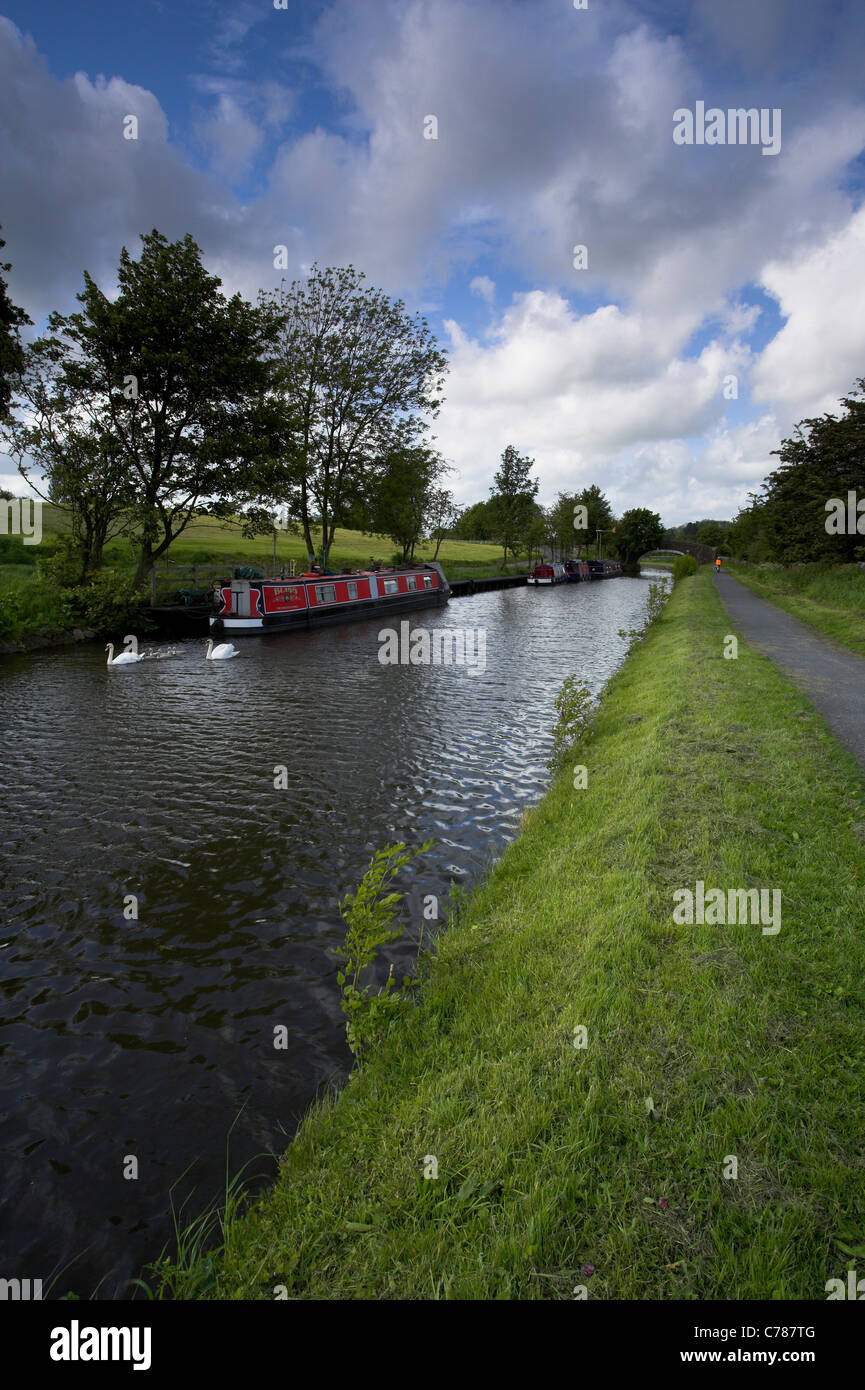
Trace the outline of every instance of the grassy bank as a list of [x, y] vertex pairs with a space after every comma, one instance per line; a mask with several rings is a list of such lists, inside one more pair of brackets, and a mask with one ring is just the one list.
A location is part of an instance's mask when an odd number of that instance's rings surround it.
[[[222, 1256], [166, 1275], [180, 1297], [272, 1298], [279, 1284], [294, 1298], [570, 1298], [581, 1283], [593, 1299], [823, 1298], [825, 1279], [843, 1275], [850, 1245], [865, 1259], [865, 1190], [861, 1125], [865, 1068], [865, 784], [858, 768], [786, 679], [742, 643], [738, 661], [721, 659], [728, 622], [705, 571], [678, 586], [660, 622], [611, 685], [585, 754], [590, 789], [577, 792], [566, 773], [526, 819], [525, 831], [442, 935], [417, 1008], [337, 1098], [313, 1109], [285, 1157], [279, 1182], [244, 1220], [230, 1222]], [[781, 888], [784, 920], [778, 935], [764, 935], [759, 926], [677, 926], [672, 922], [673, 892], [699, 879], [709, 886]], [[426, 1155], [438, 1158], [438, 1179], [422, 1178]], [[588, 1047], [573, 1047], [575, 1025], [588, 1028]], [[738, 1158], [738, 1179], [723, 1178], [728, 1154]]]
[[732, 562], [727, 566], [737, 578], [757, 593], [769, 599], [815, 629], [861, 655], [865, 655], [865, 570], [856, 565], [832, 566], [813, 564], [790, 567], [767, 565], [742, 565]]
[[[59, 508], [46, 504], [43, 508], [43, 542], [38, 546], [25, 546], [15, 538], [0, 538], [0, 642], [22, 642], [38, 632], [51, 636], [83, 621], [111, 631], [111, 604], [87, 605], [80, 615], [74, 598], [43, 571], [61, 536], [69, 532], [68, 516]], [[273, 565], [273, 535], [244, 539], [239, 526], [204, 516], [195, 520], [157, 563], [163, 565], [224, 565], [227, 576], [236, 562], [248, 563], [269, 574]], [[501, 546], [449, 540], [442, 543], [438, 554], [450, 579], [501, 573]], [[371, 537], [360, 532], [337, 529], [329, 565], [336, 570], [368, 565], [371, 555], [388, 564], [394, 552], [394, 543], [386, 537]], [[138, 552], [131, 538], [117, 536], [105, 547], [103, 571], [106, 594], [132, 580]], [[277, 569], [294, 560], [299, 569], [306, 568], [306, 549], [301, 537], [281, 531], [277, 533]], [[419, 560], [431, 559], [436, 545], [419, 545], [415, 553]], [[192, 587], [192, 576], [179, 574], [176, 588]], [[124, 631], [134, 627], [134, 614], [120, 622]]]

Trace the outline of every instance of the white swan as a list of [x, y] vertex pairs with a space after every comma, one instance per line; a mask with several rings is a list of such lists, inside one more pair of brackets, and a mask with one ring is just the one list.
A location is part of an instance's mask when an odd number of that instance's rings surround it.
[[144, 655], [126, 651], [114, 658], [114, 645], [110, 643], [106, 645], [105, 650], [109, 653], [107, 663], [108, 666], [117, 666], [133, 664], [144, 660]]
[[214, 646], [213, 639], [208, 637], [207, 646], [206, 659], [216, 660], [227, 659], [240, 655], [239, 650], [234, 647], [232, 643], [224, 643]]

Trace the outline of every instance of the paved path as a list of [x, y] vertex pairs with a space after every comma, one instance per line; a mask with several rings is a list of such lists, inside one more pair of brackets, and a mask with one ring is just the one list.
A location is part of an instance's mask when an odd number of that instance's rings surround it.
[[765, 600], [737, 581], [728, 573], [723, 571], [714, 578], [722, 601], [735, 625], [748, 642], [769, 657], [815, 705], [839, 740], [865, 768], [865, 660], [823, 637], [780, 608]]

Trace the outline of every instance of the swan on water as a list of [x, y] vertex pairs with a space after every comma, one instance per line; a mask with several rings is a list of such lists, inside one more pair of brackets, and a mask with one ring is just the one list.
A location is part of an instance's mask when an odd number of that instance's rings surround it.
[[207, 638], [207, 646], [206, 659], [210, 659], [214, 660], [231, 658], [240, 655], [239, 650], [235, 648], [233, 644], [229, 643], [224, 643], [214, 646], [212, 638]]
[[145, 659], [143, 655], [127, 651], [122, 653], [115, 658], [114, 655], [114, 645], [110, 643], [106, 645], [105, 650], [109, 653], [107, 661], [107, 666], [116, 666], [127, 665], [137, 663]]

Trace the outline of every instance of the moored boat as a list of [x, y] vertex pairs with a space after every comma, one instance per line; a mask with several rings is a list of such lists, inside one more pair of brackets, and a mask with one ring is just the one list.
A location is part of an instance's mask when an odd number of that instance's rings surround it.
[[591, 560], [588, 562], [591, 580], [620, 576], [622, 573], [622, 567], [620, 562], [616, 560]]
[[565, 561], [565, 568], [567, 572], [569, 582], [576, 582], [587, 581], [591, 579], [591, 572], [589, 566], [589, 562], [585, 560], [570, 560]]
[[549, 563], [545, 562], [536, 566], [528, 578], [527, 583], [535, 585], [549, 585], [568, 581], [569, 577], [564, 564], [557, 562]]
[[450, 588], [441, 565], [435, 561], [419, 564], [341, 574], [311, 572], [288, 578], [235, 578], [216, 592], [217, 610], [210, 618], [210, 632], [231, 635], [257, 634], [305, 629], [427, 607], [445, 605], [450, 595]]

